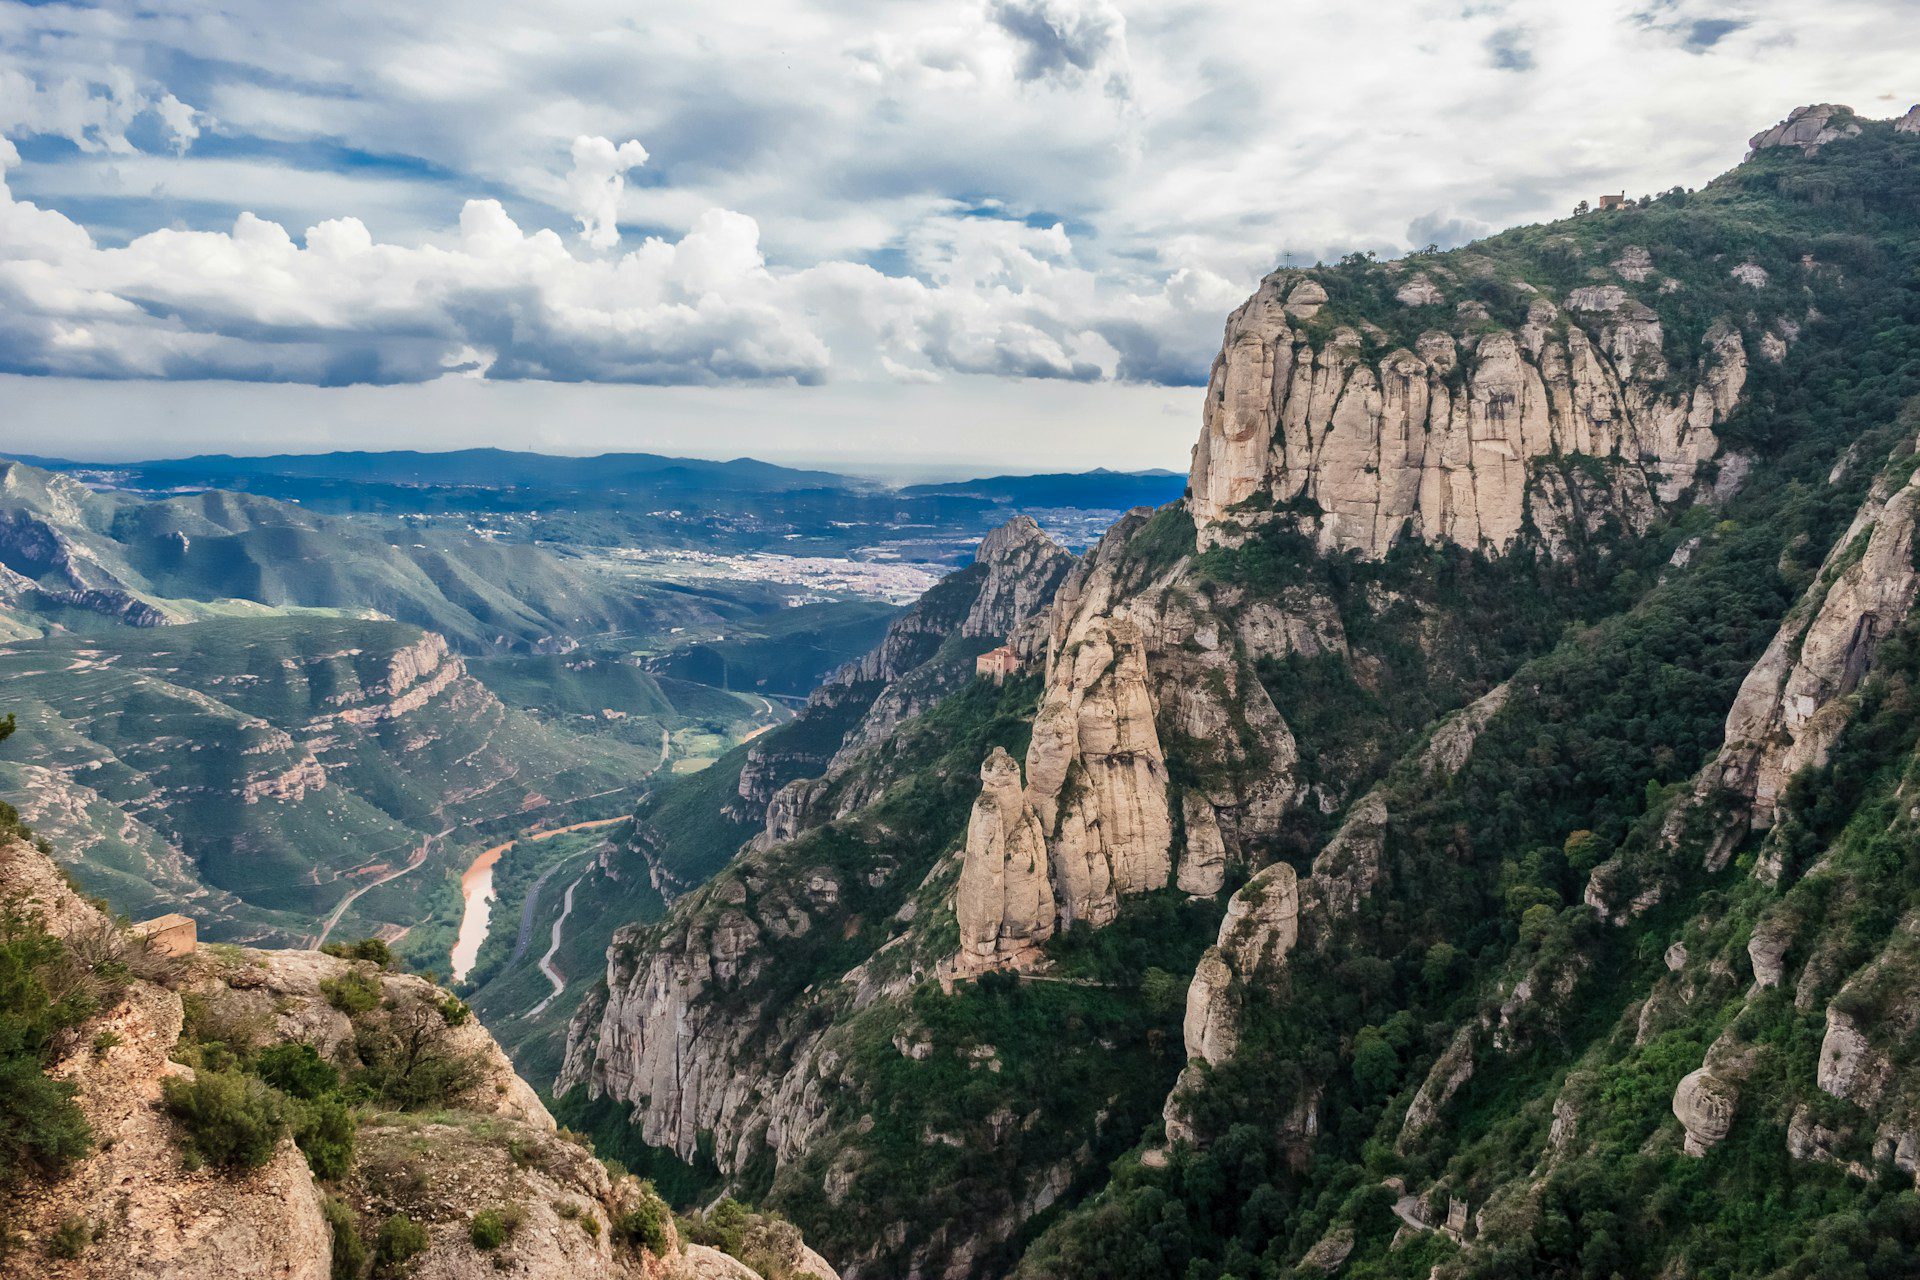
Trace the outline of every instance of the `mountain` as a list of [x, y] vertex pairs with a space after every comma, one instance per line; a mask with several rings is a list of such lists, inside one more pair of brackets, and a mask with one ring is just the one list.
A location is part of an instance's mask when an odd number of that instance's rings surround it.
[[[480, 970], [471, 998], [530, 1073], [550, 1075], [559, 1071], [567, 1021], [588, 991], [587, 976], [600, 968], [616, 928], [659, 918], [666, 903], [714, 877], [745, 846], [768, 848], [842, 814], [865, 807], [895, 774], [866, 760], [866, 746], [889, 741], [900, 724], [921, 717], [972, 684], [978, 655], [1029, 633], [1073, 559], [1029, 517], [1017, 517], [981, 540], [974, 563], [944, 579], [891, 621], [871, 652], [833, 672], [792, 719], [757, 734], [702, 771], [656, 780], [639, 801], [631, 826], [619, 829], [559, 892], [519, 903], [536, 926], [553, 929], [551, 957], [517, 947], [499, 968]], [[556, 987], [546, 970], [554, 966], [569, 979]]]
[[1096, 469], [1091, 472], [996, 476], [964, 481], [906, 486], [900, 491], [908, 496], [931, 495], [981, 496], [1005, 505], [1034, 509], [1069, 507], [1120, 511], [1143, 505], [1156, 507], [1181, 496], [1187, 480], [1183, 474], [1164, 471], [1125, 473]]
[[49, 624], [80, 630], [99, 626], [89, 615], [140, 626], [164, 625], [232, 613], [289, 609], [332, 609], [387, 616], [437, 632], [467, 651], [563, 648], [588, 632], [664, 627], [698, 602], [682, 593], [639, 587], [616, 566], [549, 546], [490, 538], [466, 525], [376, 523], [319, 515], [270, 499], [216, 490], [155, 501], [94, 492], [71, 478], [0, 459], [0, 624], [16, 632], [45, 632]]
[[788, 1225], [727, 1206], [679, 1223], [644, 1182], [602, 1165], [580, 1137], [563, 1131], [462, 1002], [420, 978], [386, 971], [378, 945], [331, 954], [197, 946], [190, 923], [174, 916], [131, 930], [78, 897], [11, 821], [0, 845], [0, 900], [7, 926], [0, 947], [12, 980], [0, 1000], [11, 1033], [0, 1049], [8, 1139], [0, 1148], [0, 1254], [10, 1273], [55, 1278], [136, 1276], [188, 1280], [229, 1272], [308, 1280], [375, 1275], [458, 1276], [489, 1272], [655, 1280], [760, 1279], [739, 1257], [758, 1263], [769, 1277], [831, 1280], [834, 1274]]
[[405, 451], [235, 457], [220, 455], [107, 464], [36, 458], [20, 460], [112, 492], [164, 498], [213, 489], [286, 503], [329, 516], [468, 517], [486, 526], [488, 540], [590, 546], [683, 546], [713, 552], [756, 550], [798, 554], [905, 554], [910, 558], [963, 564], [979, 535], [1019, 513], [1039, 513], [1076, 547], [1090, 540], [1122, 509], [1177, 498], [1186, 481], [1170, 472], [1016, 475], [896, 488], [834, 473], [788, 468], [744, 458], [724, 462], [643, 454], [610, 454], [586, 458], [484, 449], [435, 453]]
[[[1915, 475], [1920, 469], [1920, 108], [1894, 122], [1820, 105], [1756, 136], [1750, 158], [1714, 182], [1437, 252], [1273, 273], [1228, 321], [1184, 498], [1117, 522], [1011, 634], [1019, 671], [970, 681], [812, 745], [762, 784], [693, 797], [711, 823], [768, 801], [762, 837], [658, 919], [620, 928], [568, 1030], [558, 1107], [701, 1198], [721, 1186], [789, 1215], [847, 1276], [1522, 1277], [1904, 1277], [1920, 1252], [1920, 1078], [1911, 1067], [1920, 884], [1914, 869]], [[676, 848], [609, 853], [605, 870], [631, 882]]]
[[0, 653], [8, 710], [23, 731], [0, 754], [0, 793], [53, 839], [89, 889], [144, 915], [189, 908], [213, 938], [288, 943], [334, 928], [350, 937], [382, 930], [394, 937], [429, 921], [461, 849], [500, 830], [578, 817], [581, 803], [632, 794], [659, 755], [660, 718], [636, 744], [570, 733], [501, 703], [439, 636], [394, 623], [298, 616], [215, 620], [188, 625], [11, 642]]
[[482, 448], [439, 452], [399, 451], [342, 451], [320, 454], [247, 457], [208, 455], [115, 464], [111, 467], [154, 487], [194, 485], [227, 488], [266, 477], [343, 481], [358, 485], [615, 490], [686, 488], [707, 492], [749, 492], [849, 486], [855, 482], [834, 473], [787, 468], [747, 458], [719, 461], [630, 453], [575, 457]]

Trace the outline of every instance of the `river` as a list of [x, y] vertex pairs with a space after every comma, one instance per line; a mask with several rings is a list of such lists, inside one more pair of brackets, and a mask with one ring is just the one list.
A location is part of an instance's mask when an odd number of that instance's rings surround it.
[[495, 896], [493, 886], [494, 868], [499, 859], [516, 842], [508, 841], [485, 850], [472, 862], [462, 876], [463, 913], [456, 942], [451, 952], [452, 979], [457, 982], [464, 979], [473, 967], [479, 950], [487, 935], [492, 902]]

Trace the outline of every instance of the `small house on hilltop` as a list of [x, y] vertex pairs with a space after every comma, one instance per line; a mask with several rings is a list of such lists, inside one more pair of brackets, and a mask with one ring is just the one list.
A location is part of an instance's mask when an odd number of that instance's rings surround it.
[[1598, 210], [1617, 210], [1624, 206], [1626, 199], [1624, 191], [1618, 194], [1602, 194], [1598, 199]]
[[1020, 659], [1011, 647], [1004, 644], [978, 656], [976, 660], [976, 673], [978, 677], [992, 679], [996, 685], [1003, 683], [1007, 675], [1017, 673], [1020, 666]]

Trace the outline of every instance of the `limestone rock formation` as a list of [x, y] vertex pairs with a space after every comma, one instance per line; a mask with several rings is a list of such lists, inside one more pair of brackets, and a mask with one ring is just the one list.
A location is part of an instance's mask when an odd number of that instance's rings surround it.
[[1730, 1130], [1739, 1095], [1737, 1084], [1714, 1074], [1708, 1067], [1703, 1066], [1684, 1077], [1676, 1089], [1671, 1108], [1685, 1131], [1684, 1146], [1686, 1154], [1697, 1157], [1705, 1155], [1707, 1150], [1724, 1140]]
[[1355, 802], [1336, 834], [1315, 858], [1305, 893], [1310, 909], [1334, 918], [1351, 914], [1380, 883], [1389, 815], [1383, 793], [1378, 788]]
[[1207, 950], [1196, 969], [1189, 991], [1183, 1025], [1183, 1036], [1188, 1057], [1217, 1065], [1230, 1058], [1237, 1044], [1237, 1011], [1228, 993], [1234, 974], [1218, 947]]
[[1020, 515], [988, 533], [976, 550], [975, 563], [985, 567], [984, 577], [960, 627], [960, 635], [976, 638], [1007, 638], [1024, 623], [1044, 611], [1075, 558], [1045, 533], [1031, 516]]
[[1861, 127], [1850, 108], [1834, 104], [1814, 104], [1796, 108], [1780, 123], [1755, 135], [1750, 139], [1747, 159], [1751, 160], [1763, 150], [1784, 147], [1796, 147], [1809, 156], [1831, 141], [1860, 134]]
[[[1030, 799], [1044, 826], [1072, 834], [1061, 837], [1096, 878], [1103, 870], [1118, 895], [1165, 887], [1172, 871], [1172, 825], [1167, 803], [1167, 774], [1156, 727], [1142, 633], [1130, 619], [1097, 617], [1088, 621], [1053, 658], [1026, 760]], [[1099, 911], [1097, 886], [1084, 898], [1077, 895], [1076, 875], [1062, 877], [1062, 915], [1077, 920]]]
[[1023, 795], [1019, 765], [1001, 748], [995, 747], [981, 768], [982, 790], [972, 809], [956, 901], [961, 940], [958, 968], [964, 974], [1029, 964], [1054, 930], [1056, 907], [1040, 820]]
[[1538, 458], [1578, 454], [1606, 460], [1618, 483], [1639, 499], [1624, 513], [1642, 525], [1657, 502], [1671, 502], [1690, 490], [1700, 467], [1719, 451], [1714, 430], [1732, 410], [1746, 381], [1746, 354], [1737, 330], [1723, 324], [1712, 331], [1685, 390], [1671, 391], [1665, 339], [1658, 315], [1614, 285], [1576, 289], [1563, 315], [1541, 297], [1525, 331], [1454, 334], [1432, 329], [1415, 345], [1370, 357], [1363, 334], [1344, 328], [1321, 340], [1299, 326], [1294, 300], [1309, 281], [1296, 272], [1277, 272], [1229, 320], [1222, 352], [1214, 363], [1190, 479], [1192, 513], [1203, 545], [1235, 538], [1238, 523], [1265, 519], [1264, 508], [1306, 500], [1315, 507], [1319, 545], [1378, 559], [1407, 527], [1419, 539], [1503, 552], [1517, 542], [1530, 515], [1536, 525], [1569, 523], [1570, 512], [1557, 497], [1533, 490], [1529, 473]]
[[1045, 534], [1031, 517], [1020, 516], [989, 532], [976, 550], [974, 563], [943, 580], [894, 620], [876, 648], [831, 674], [810, 697], [799, 718], [804, 724], [830, 725], [828, 733], [770, 733], [750, 747], [728, 816], [764, 826], [751, 842], [758, 850], [774, 847], [827, 817], [813, 808], [826, 782], [844, 775], [864, 752], [886, 739], [898, 725], [928, 710], [973, 677], [972, 659], [941, 658], [942, 646], [953, 636], [977, 640], [1007, 640], [1036, 623], [1074, 563], [1074, 557]]
[[[1920, 499], [1920, 480], [1910, 480], [1890, 496], [1881, 485], [1831, 552], [1818, 579], [1776, 634], [1764, 655], [1743, 681], [1726, 721], [1726, 745], [1702, 782], [1745, 799], [1752, 827], [1765, 829], [1773, 824], [1776, 806], [1788, 782], [1801, 769], [1822, 763], [1851, 714], [1846, 698], [1872, 669], [1880, 644], [1907, 618], [1920, 582], [1913, 560], [1915, 511]], [[1710, 849], [1710, 865], [1722, 865], [1734, 842], [1726, 837]]]
[[[445, 992], [423, 980], [313, 952], [206, 948], [164, 961], [139, 952], [139, 943], [69, 890], [49, 859], [22, 841], [0, 844], [0, 904], [31, 917], [87, 955], [121, 949], [133, 974], [81, 1029], [47, 1074], [70, 1084], [93, 1133], [93, 1147], [58, 1181], [29, 1179], [0, 1193], [0, 1216], [17, 1239], [7, 1263], [51, 1279], [198, 1280], [220, 1274], [327, 1280], [335, 1242], [314, 1175], [291, 1138], [284, 1138], [265, 1165], [246, 1171], [185, 1165], [177, 1125], [162, 1102], [162, 1081], [195, 1075], [193, 1067], [171, 1060], [181, 1036], [187, 998], [207, 1017], [262, 1046], [305, 1042], [327, 1060], [354, 1053], [356, 1027], [323, 987], [353, 972], [377, 985], [385, 1009], [423, 1008], [449, 1054], [470, 1059], [473, 1079], [437, 1113], [369, 1113], [359, 1121], [353, 1164], [333, 1189], [369, 1226], [402, 1211], [425, 1228], [428, 1243], [407, 1271], [422, 1280], [460, 1280], [483, 1272], [602, 1280], [663, 1280], [693, 1274], [673, 1244], [657, 1257], [614, 1241], [613, 1221], [644, 1194], [632, 1177], [615, 1182], [588, 1149], [561, 1135], [543, 1105], [477, 1020], [445, 1021]], [[472, 1215], [506, 1205], [520, 1211], [520, 1224], [497, 1251], [482, 1254], [470, 1237]], [[39, 1243], [76, 1215], [89, 1223], [88, 1243], [77, 1259], [52, 1256]], [[822, 1262], [812, 1270], [826, 1280], [834, 1275]]]
[[1182, 795], [1182, 813], [1185, 842], [1177, 870], [1176, 885], [1182, 891], [1195, 897], [1214, 897], [1223, 888], [1228, 856], [1213, 807], [1205, 797], [1189, 792]]
[[1475, 1070], [1475, 1042], [1484, 1026], [1469, 1023], [1458, 1032], [1446, 1051], [1436, 1061], [1409, 1105], [1396, 1146], [1403, 1154], [1433, 1124], [1461, 1087], [1471, 1079]]
[[1421, 770], [1428, 776], [1452, 776], [1465, 765], [1480, 734], [1507, 702], [1510, 688], [1502, 683], [1466, 707], [1444, 719], [1434, 731], [1420, 757]]

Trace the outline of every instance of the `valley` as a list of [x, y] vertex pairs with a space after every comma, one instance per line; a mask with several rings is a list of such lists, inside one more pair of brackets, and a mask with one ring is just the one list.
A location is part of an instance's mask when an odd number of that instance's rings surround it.
[[[1225, 319], [1185, 475], [1091, 471], [898, 486], [750, 461], [452, 451], [0, 463], [0, 978], [0, 1079], [32, 1122], [1, 1133], [0, 1248], [26, 1222], [38, 1257], [189, 1257], [263, 1249], [300, 1280], [572, 1274], [646, 1280], [1750, 1280], [1904, 1280], [1920, 1270], [1920, 108], [1886, 120], [1825, 103], [1796, 110], [1715, 179], [1403, 255], [1274, 268]], [[245, 1239], [177, 1221], [227, 1192]], [[114, 1204], [72, 1228], [60, 1185]]]

